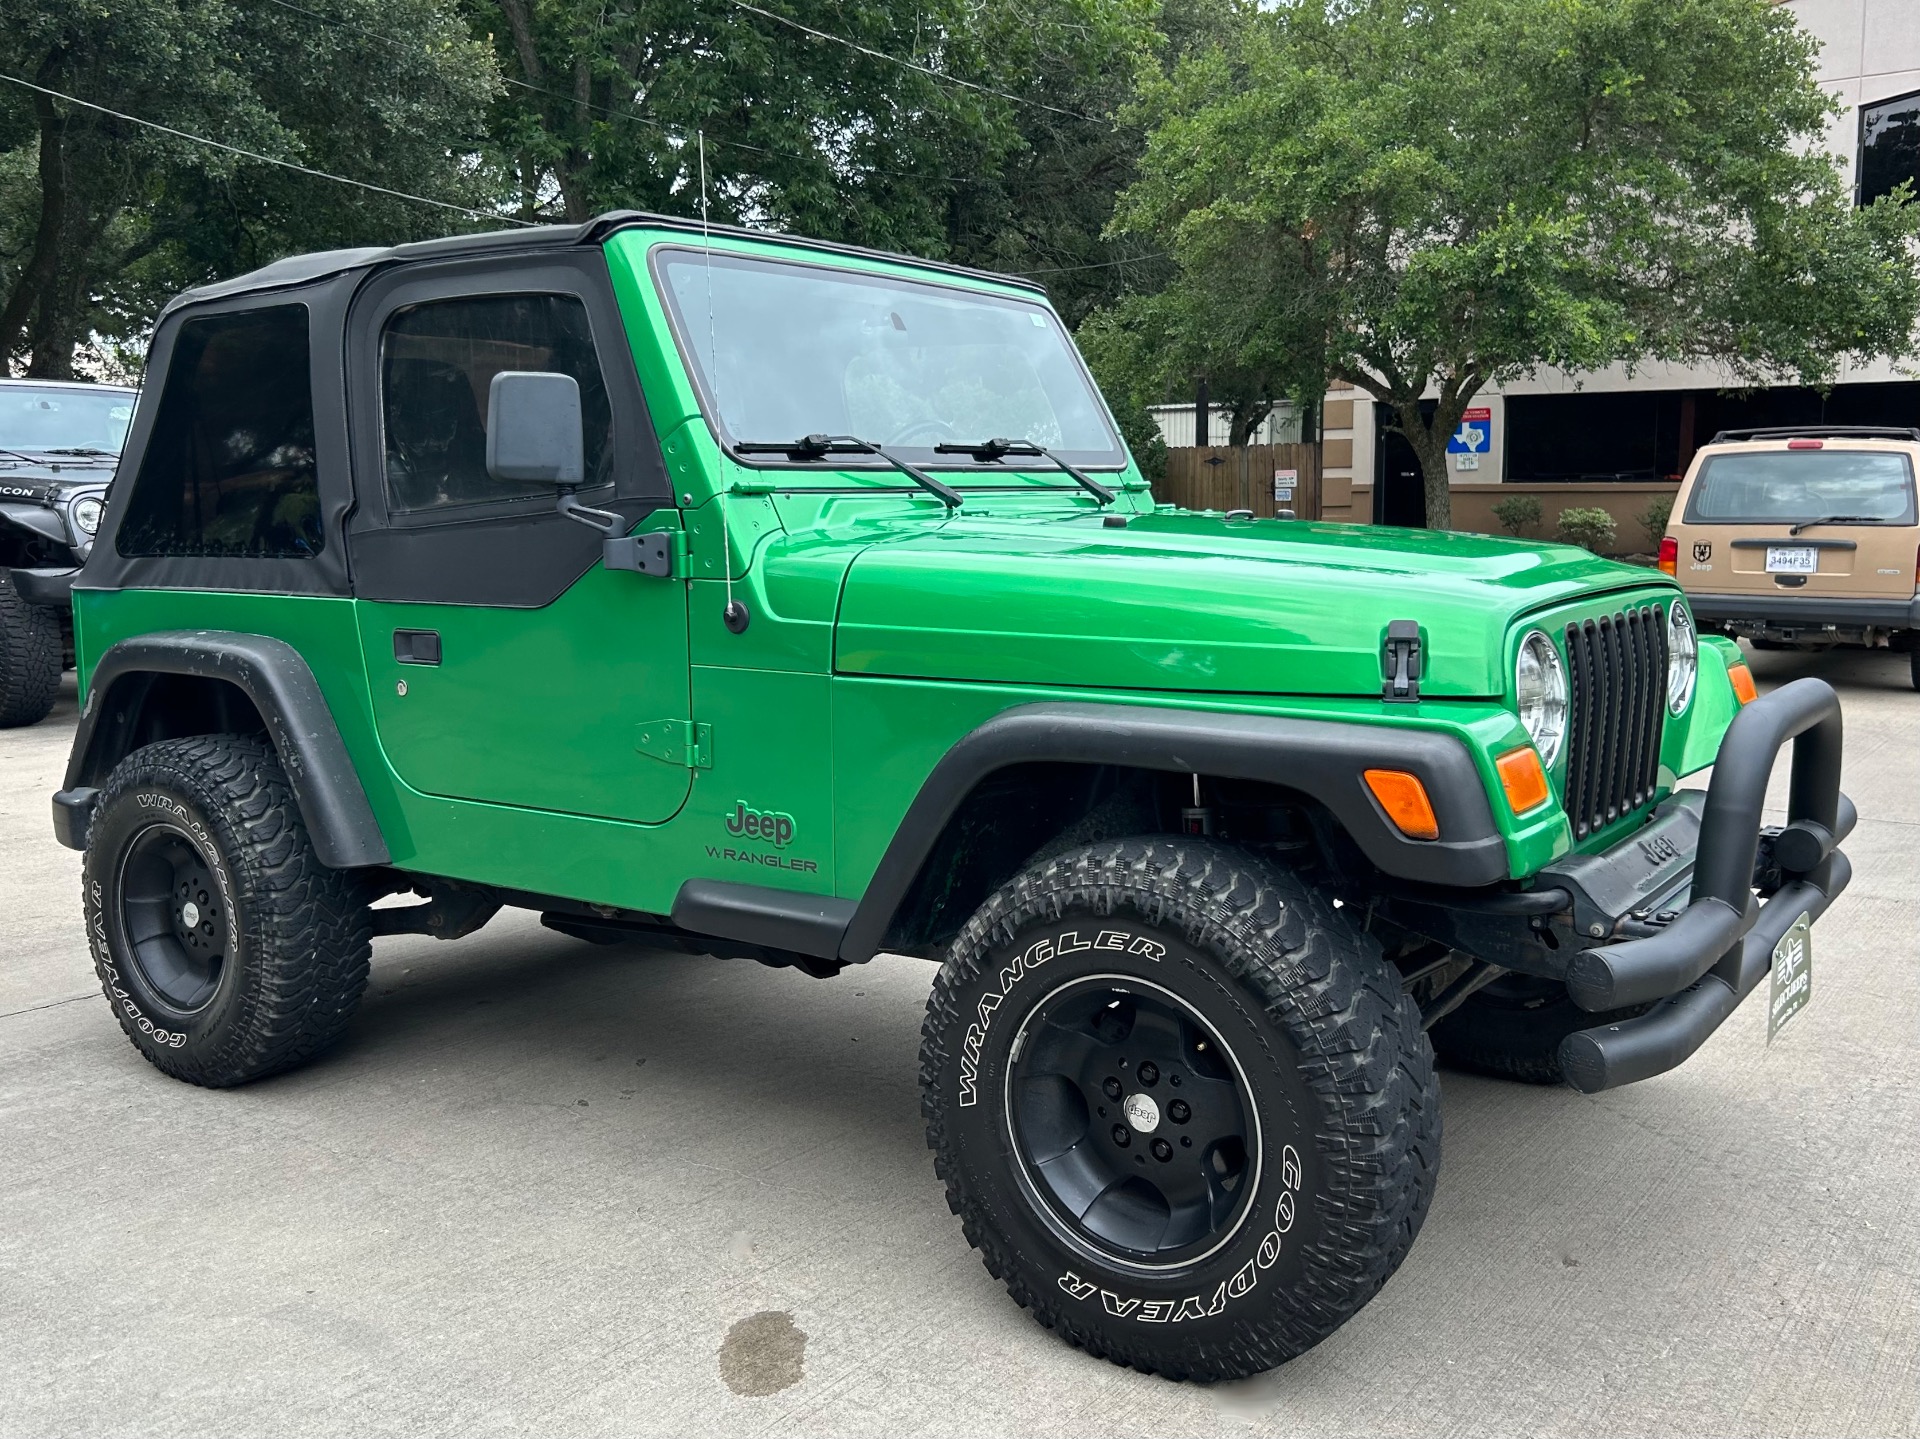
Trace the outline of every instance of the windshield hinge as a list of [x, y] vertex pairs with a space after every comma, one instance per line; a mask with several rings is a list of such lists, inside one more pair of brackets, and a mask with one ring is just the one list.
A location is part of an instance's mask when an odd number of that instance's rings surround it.
[[654, 759], [692, 769], [706, 769], [712, 766], [711, 725], [682, 719], [661, 719], [643, 723], [638, 726], [635, 748], [640, 753]]
[[1419, 682], [1422, 670], [1422, 649], [1419, 622], [1411, 620], [1394, 620], [1388, 624], [1383, 647], [1383, 672], [1385, 679], [1381, 698], [1388, 702], [1416, 702], [1420, 699]]

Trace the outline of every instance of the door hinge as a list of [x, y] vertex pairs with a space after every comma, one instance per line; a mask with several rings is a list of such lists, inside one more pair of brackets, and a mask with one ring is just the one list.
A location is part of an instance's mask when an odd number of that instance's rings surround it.
[[629, 536], [610, 536], [603, 540], [603, 563], [606, 568], [628, 570], [661, 578], [685, 578], [688, 573], [686, 535], [679, 531], [661, 531]]
[[1420, 699], [1419, 682], [1422, 671], [1422, 648], [1419, 623], [1411, 620], [1396, 620], [1389, 623], [1383, 645], [1383, 700], [1390, 702], [1416, 702]]
[[635, 748], [640, 753], [656, 760], [693, 769], [712, 768], [711, 728], [709, 724], [677, 719], [662, 719], [643, 723], [638, 726]]

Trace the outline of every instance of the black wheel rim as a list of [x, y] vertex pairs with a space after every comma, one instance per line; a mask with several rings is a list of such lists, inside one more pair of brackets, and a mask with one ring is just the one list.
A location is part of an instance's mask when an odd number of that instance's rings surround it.
[[1227, 1242], [1243, 1221], [1258, 1183], [1261, 1145], [1257, 1116], [1243, 1072], [1228, 1046], [1196, 1011], [1168, 990], [1123, 976], [1093, 976], [1056, 989], [1030, 1013], [1014, 1043], [1007, 1083], [1007, 1109], [1013, 1147], [1029, 1185], [1055, 1226], [1103, 1259], [1134, 1267], [1175, 1268], [1201, 1260]]
[[228, 963], [228, 918], [210, 867], [200, 848], [181, 830], [169, 824], [154, 824], [140, 831], [130, 842], [120, 865], [119, 922], [133, 964], [150, 995], [178, 1014], [192, 1014], [211, 1002]]

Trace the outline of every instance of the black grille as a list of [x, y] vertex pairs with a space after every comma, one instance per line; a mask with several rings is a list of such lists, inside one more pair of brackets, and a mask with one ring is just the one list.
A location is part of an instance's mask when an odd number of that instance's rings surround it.
[[1664, 610], [1651, 604], [1604, 617], [1568, 623], [1564, 636], [1571, 683], [1565, 802], [1576, 840], [1583, 838], [1651, 799], [1657, 782], [1662, 724], [1665, 713], [1668, 660]]

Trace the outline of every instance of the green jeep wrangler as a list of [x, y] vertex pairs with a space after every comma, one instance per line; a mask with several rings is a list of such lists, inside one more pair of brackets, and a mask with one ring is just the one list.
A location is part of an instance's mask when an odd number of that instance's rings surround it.
[[[1811, 678], [1757, 699], [1732, 643], [1701, 637], [1671, 580], [1567, 548], [1470, 536], [1190, 513], [1155, 505], [1060, 320], [1037, 289], [1006, 277], [807, 241], [621, 212], [584, 224], [293, 258], [180, 297], [160, 319], [120, 478], [73, 594], [84, 706], [54, 826], [84, 857], [84, 915], [104, 992], [129, 1040], [164, 1073], [229, 1087], [311, 1060], [348, 1028], [380, 934], [468, 935], [508, 904], [581, 941], [633, 941], [830, 975], [889, 951], [937, 959], [920, 1074], [934, 1163], [969, 1242], [1039, 1321], [1101, 1357], [1180, 1378], [1245, 1376], [1305, 1351], [1356, 1312], [1399, 1266], [1427, 1214], [1442, 1149], [1436, 1059], [1591, 1093], [1670, 1070], [1698, 1048], [1848, 882], [1838, 702]], [[1762, 830], [1768, 772], [1792, 743], [1789, 823]], [[1710, 789], [1675, 785], [1713, 764]]]

